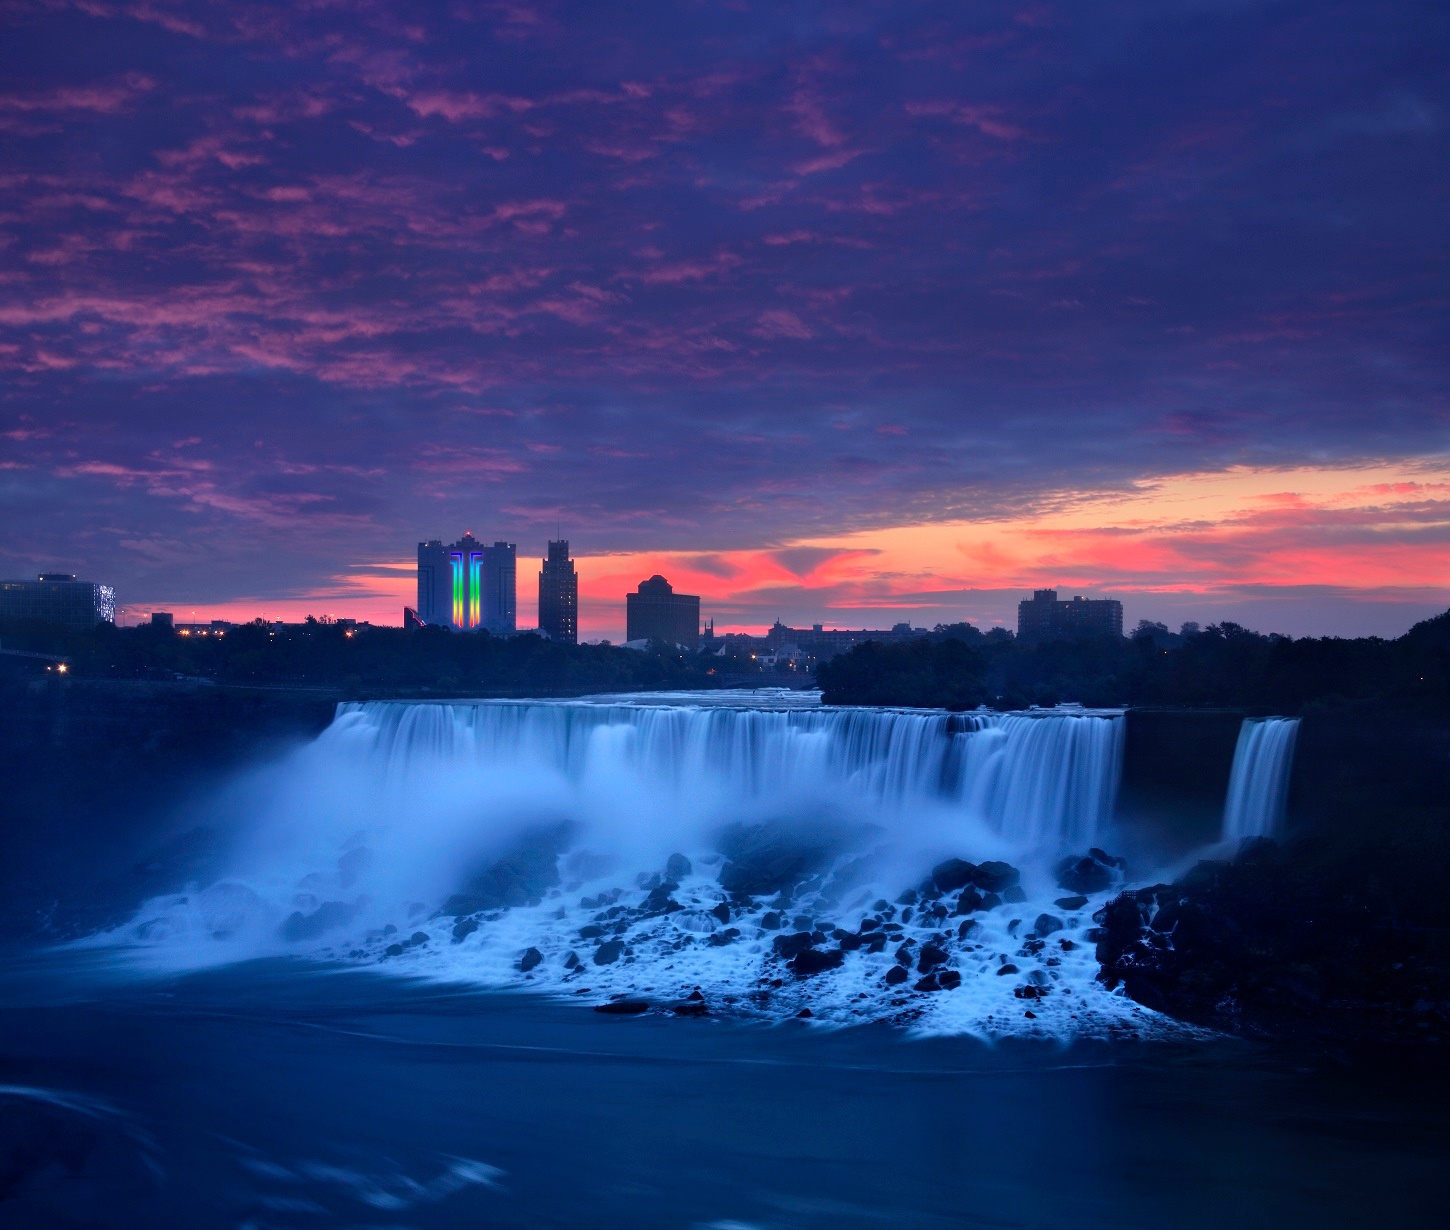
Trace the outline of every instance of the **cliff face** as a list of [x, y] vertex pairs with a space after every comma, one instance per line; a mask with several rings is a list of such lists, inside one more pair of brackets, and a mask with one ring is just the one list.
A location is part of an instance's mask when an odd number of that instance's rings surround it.
[[[0, 936], [67, 935], [83, 925], [74, 910], [82, 895], [98, 907], [91, 889], [104, 883], [109, 910], [149, 890], [165, 891], [203, 856], [209, 838], [186, 828], [185, 801], [226, 774], [312, 737], [330, 722], [338, 697], [325, 692], [245, 689], [181, 683], [17, 679], [0, 682]], [[172, 868], [133, 866], [138, 851], [170, 842]]]

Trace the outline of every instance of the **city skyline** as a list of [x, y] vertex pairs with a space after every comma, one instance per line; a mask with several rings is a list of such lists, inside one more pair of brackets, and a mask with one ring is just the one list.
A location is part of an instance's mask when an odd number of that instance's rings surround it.
[[[7, 208], [0, 222], [0, 576], [63, 570], [114, 584], [131, 620], [158, 606], [208, 617], [321, 612], [396, 623], [406, 602], [413, 545], [447, 526], [482, 525], [535, 556], [559, 522], [576, 527], [583, 637], [623, 635], [623, 593], [655, 572], [700, 595], [721, 625], [1012, 622], [1016, 598], [1042, 586], [1123, 599], [1130, 618], [1232, 620], [1287, 633], [1393, 634], [1450, 604], [1450, 308], [1444, 298], [1448, 12], [1432, 3], [1208, 6], [836, 6], [787, 11], [647, 5], [616, 14], [543, 5], [348, 8], [107, 2], [79, 7], [21, 3], [5, 13], [0, 114]], [[529, 584], [517, 620], [533, 622]]]

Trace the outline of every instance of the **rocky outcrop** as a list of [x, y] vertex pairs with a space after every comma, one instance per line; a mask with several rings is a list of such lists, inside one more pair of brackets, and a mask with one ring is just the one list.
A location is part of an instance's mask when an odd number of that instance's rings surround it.
[[1450, 945], [1444, 925], [1431, 926], [1419, 907], [1443, 912], [1444, 906], [1398, 899], [1394, 888], [1311, 846], [1284, 848], [1265, 838], [1247, 844], [1233, 861], [1202, 861], [1176, 882], [1121, 893], [1094, 916], [1100, 980], [1146, 1006], [1189, 1022], [1247, 1036], [1329, 1044], [1382, 1042], [1439, 1044], [1450, 1039]]

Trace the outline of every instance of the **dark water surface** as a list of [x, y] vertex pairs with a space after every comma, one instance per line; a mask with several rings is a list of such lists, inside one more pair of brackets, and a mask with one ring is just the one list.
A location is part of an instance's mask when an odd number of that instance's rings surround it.
[[882, 1026], [832, 1033], [803, 1026], [764, 1028], [714, 1019], [616, 1018], [523, 996], [477, 993], [275, 960], [144, 984], [98, 981], [93, 970], [17, 957], [6, 965], [0, 1009], [0, 1226], [373, 1227], [971, 1227], [1443, 1226], [1450, 1122], [1434, 1080], [1297, 1067], [1246, 1044], [983, 1044], [967, 1039], [914, 1040]]

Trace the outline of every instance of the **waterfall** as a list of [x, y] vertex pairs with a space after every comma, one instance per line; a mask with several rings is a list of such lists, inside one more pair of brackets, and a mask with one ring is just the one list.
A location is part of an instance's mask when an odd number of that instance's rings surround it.
[[[343, 704], [317, 740], [234, 785], [198, 817], [226, 834], [223, 874], [147, 903], [131, 923], [92, 942], [125, 946], [135, 960], [176, 968], [288, 953], [562, 994], [700, 987], [770, 999], [770, 1013], [795, 1014], [806, 1002], [850, 1020], [896, 1013], [901, 970], [885, 975], [910, 945], [936, 944], [975, 985], [942, 1008], [955, 1023], [1021, 1018], [1023, 998], [1049, 999], [1067, 1029], [1081, 1024], [1081, 996], [1097, 995], [1092, 944], [1066, 937], [1089, 927], [1098, 902], [1064, 906], [1051, 868], [1062, 855], [1109, 843], [1124, 743], [1123, 714], [1076, 709], [974, 714], [820, 706], [816, 696], [711, 693], [590, 700]], [[854, 961], [840, 975], [786, 990], [773, 937], [791, 931], [826, 946], [847, 935]], [[931, 869], [949, 859], [1000, 865], [981, 872], [981, 894], [935, 886]], [[1006, 952], [1042, 963], [1028, 989], [996, 974]], [[1036, 918], [1052, 942], [1022, 938]], [[876, 939], [852, 937], [870, 914]]]
[[1223, 839], [1236, 842], [1249, 837], [1272, 836], [1281, 822], [1286, 805], [1294, 750], [1299, 724], [1298, 718], [1271, 717], [1263, 719], [1244, 719], [1234, 754], [1223, 822]]

